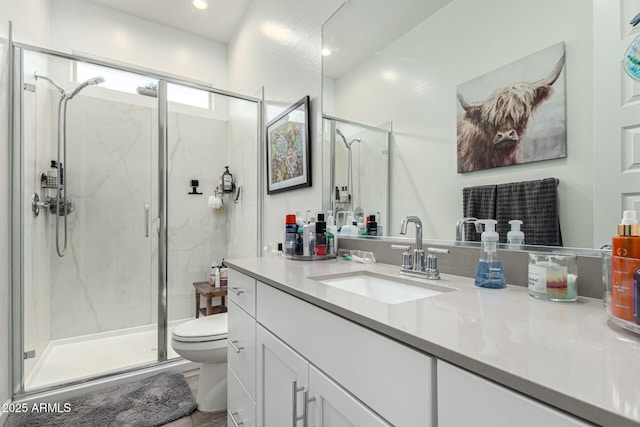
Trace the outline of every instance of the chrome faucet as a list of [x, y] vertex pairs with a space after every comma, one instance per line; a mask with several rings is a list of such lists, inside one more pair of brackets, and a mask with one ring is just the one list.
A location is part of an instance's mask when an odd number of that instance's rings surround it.
[[424, 262], [425, 258], [425, 254], [422, 245], [422, 225], [421, 221], [418, 217], [414, 216], [408, 216], [402, 218], [400, 229], [400, 235], [406, 235], [408, 223], [415, 223], [416, 233], [415, 248], [413, 252], [413, 257], [412, 266], [413, 271], [424, 271], [425, 269]]
[[425, 259], [425, 252], [422, 245], [422, 224], [420, 219], [415, 216], [409, 216], [403, 218], [401, 223], [400, 234], [405, 235], [409, 223], [414, 222], [416, 229], [416, 235], [415, 248], [413, 251], [413, 257], [409, 251], [410, 246], [402, 245], [390, 245], [394, 249], [404, 249], [402, 265], [400, 269], [400, 273], [421, 277], [432, 280], [436, 280], [440, 279], [437, 263], [436, 253], [449, 253], [449, 249], [432, 248], [428, 248], [429, 254]]
[[456, 241], [463, 242], [465, 241], [464, 229], [464, 225], [470, 223], [475, 224], [476, 233], [480, 234], [483, 232], [482, 227], [477, 218], [471, 217], [465, 217], [458, 220], [456, 224]]

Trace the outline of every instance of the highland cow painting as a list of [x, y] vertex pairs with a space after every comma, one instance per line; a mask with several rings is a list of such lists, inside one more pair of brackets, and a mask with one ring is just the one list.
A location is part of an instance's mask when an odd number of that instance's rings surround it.
[[566, 146], [565, 51], [564, 41], [465, 83], [457, 86], [458, 109], [457, 132], [457, 171], [461, 173], [551, 159], [566, 157]]
[[311, 185], [309, 127], [308, 113], [309, 105], [309, 97], [307, 96], [289, 108], [273, 120], [266, 126], [267, 150], [267, 193], [270, 194]]

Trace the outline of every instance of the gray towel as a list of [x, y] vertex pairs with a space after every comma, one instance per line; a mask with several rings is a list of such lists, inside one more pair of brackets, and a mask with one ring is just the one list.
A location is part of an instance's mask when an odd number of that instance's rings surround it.
[[500, 242], [506, 242], [506, 237], [510, 228], [508, 221], [516, 219], [523, 221], [522, 230], [525, 236], [525, 245], [563, 246], [559, 221], [557, 187], [559, 181], [555, 178], [547, 178], [540, 180], [503, 184], [497, 185], [496, 198], [496, 218], [498, 222], [497, 230], [500, 236]]
[[[467, 187], [463, 188], [463, 217], [474, 217], [478, 219], [496, 219], [496, 203], [497, 185], [486, 185], [484, 186]], [[472, 224], [466, 224], [464, 234], [466, 241], [480, 241], [480, 234], [475, 233], [475, 226]]]

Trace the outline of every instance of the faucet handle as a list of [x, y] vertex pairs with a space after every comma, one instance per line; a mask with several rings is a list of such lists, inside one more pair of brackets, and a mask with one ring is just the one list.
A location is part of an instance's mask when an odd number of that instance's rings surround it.
[[392, 244], [391, 247], [393, 249], [400, 249], [404, 251], [402, 255], [402, 262], [401, 269], [406, 269], [411, 270], [412, 268], [412, 254], [408, 251], [410, 250], [410, 246], [406, 245], [398, 245]]
[[436, 253], [449, 253], [449, 249], [433, 248], [430, 247], [426, 249], [429, 253], [426, 258], [426, 266], [425, 271], [428, 279], [435, 280], [439, 280], [440, 278], [439, 271], [437, 265], [437, 258]]

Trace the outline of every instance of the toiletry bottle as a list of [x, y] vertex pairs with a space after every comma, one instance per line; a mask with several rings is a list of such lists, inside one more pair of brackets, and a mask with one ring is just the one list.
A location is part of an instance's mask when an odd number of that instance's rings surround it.
[[326, 227], [326, 223], [323, 221], [317, 221], [316, 224], [316, 245], [315, 252], [316, 250], [316, 255], [323, 256], [327, 255], [327, 248]]
[[[327, 255], [335, 255], [337, 251], [336, 246], [337, 248], [337, 231], [335, 234], [332, 232], [328, 230], [326, 234], [327, 243], [326, 246], [326, 251]], [[337, 228], [334, 225], [333, 228]]]
[[637, 269], [640, 268], [640, 227], [637, 221], [636, 212], [632, 210], [623, 211], [623, 217], [621, 222], [618, 226], [618, 236], [612, 237], [611, 278], [611, 314], [616, 317], [627, 321], [634, 322], [634, 302], [633, 298], [634, 274]]
[[335, 225], [335, 219], [333, 215], [333, 211], [329, 209], [328, 214], [328, 215], [326, 219], [326, 223], [327, 227], [329, 227]]
[[618, 236], [612, 237], [612, 256], [635, 258], [640, 258], [640, 226], [637, 220], [635, 210], [628, 210], [623, 212], [623, 217], [620, 224], [618, 226]]
[[215, 264], [212, 263], [210, 270], [209, 278], [208, 283], [213, 286], [214, 284], [215, 286], [215, 278], [216, 268]]
[[372, 236], [377, 236], [377, 227], [376, 216], [374, 215], [369, 215], [367, 221], [366, 227], [366, 231], [367, 235]]
[[306, 256], [311, 256], [315, 255], [315, 217], [311, 217], [311, 221], [306, 224], [303, 228], [303, 242], [304, 246], [303, 255]]
[[229, 166], [225, 166], [225, 170], [222, 176], [222, 188], [223, 192], [228, 193], [232, 192], [234, 187], [233, 182], [233, 176], [230, 172], [229, 170]]
[[479, 287], [490, 288], [505, 288], [506, 286], [501, 262], [497, 260], [497, 249], [499, 236], [495, 229], [497, 224], [496, 220], [484, 219], [486, 220], [479, 220], [480, 223], [485, 224], [485, 230], [481, 236], [482, 251], [477, 270], [475, 281], [475, 285]]
[[521, 226], [523, 222], [519, 220], [512, 220], [508, 222], [510, 223], [511, 229], [507, 234], [507, 243], [515, 245], [524, 245], [524, 234], [521, 230]]
[[296, 234], [296, 238], [294, 254], [298, 256], [302, 256], [304, 253], [304, 242], [303, 237], [304, 231], [302, 226], [298, 226], [298, 229]]
[[303, 245], [303, 256], [308, 257], [311, 255], [311, 254], [309, 246], [310, 233], [311, 227], [309, 222], [302, 227], [303, 229], [302, 239]]
[[228, 268], [225, 264], [223, 258], [221, 264], [219, 268], [220, 280], [220, 286], [223, 287], [227, 287], [228, 283]]
[[338, 231], [333, 214], [333, 211], [330, 210], [327, 219], [327, 223], [326, 227], [327, 233], [326, 232], [327, 242], [327, 247], [326, 249], [327, 255], [335, 255], [337, 252], [337, 237]]
[[47, 171], [47, 186], [50, 187], [57, 187], [58, 175], [57, 163], [55, 160], [51, 160], [50, 167]]
[[214, 285], [216, 288], [220, 288], [221, 284], [221, 281], [220, 268], [216, 267], [215, 269], [214, 278]]
[[341, 234], [346, 235], [350, 235], [357, 236], [358, 234], [358, 229], [357, 222], [355, 221], [351, 221], [351, 225], [346, 225], [341, 228]]
[[289, 256], [294, 254], [295, 243], [297, 231], [296, 215], [292, 214], [287, 214], [285, 221], [285, 254]]

